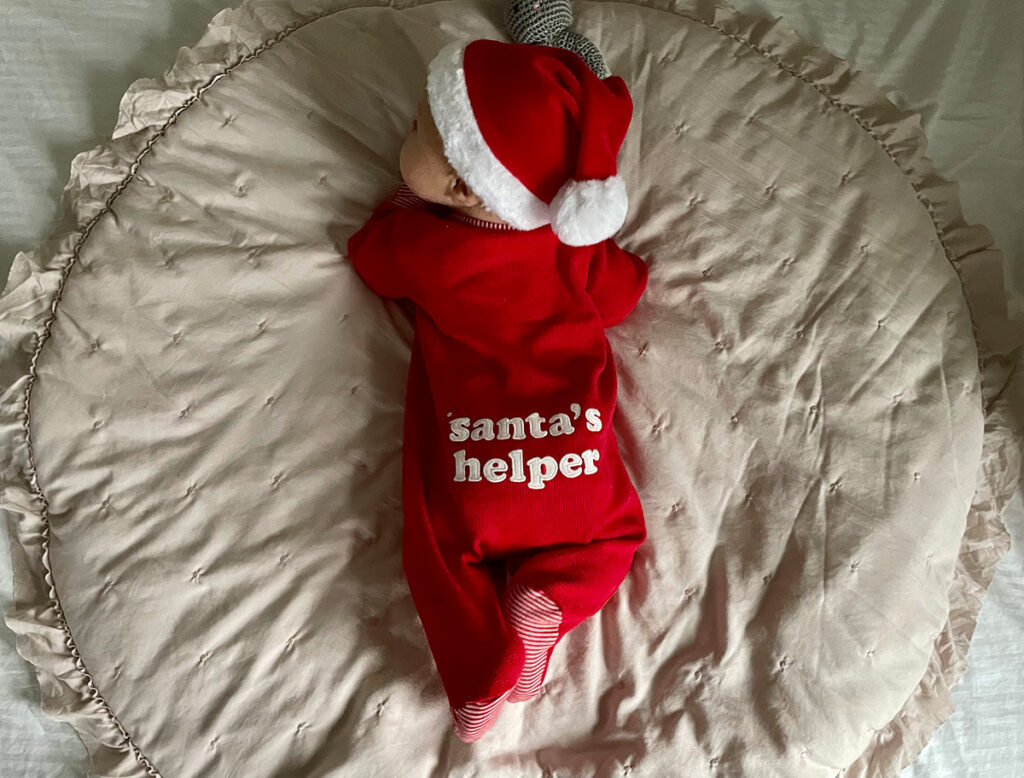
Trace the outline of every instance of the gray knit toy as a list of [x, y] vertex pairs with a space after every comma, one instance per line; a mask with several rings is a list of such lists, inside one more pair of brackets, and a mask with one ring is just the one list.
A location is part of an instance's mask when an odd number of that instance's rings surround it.
[[571, 29], [573, 16], [570, 0], [505, 0], [505, 25], [512, 42], [553, 46], [573, 51], [580, 56], [591, 70], [602, 80], [611, 75], [600, 51], [591, 40]]

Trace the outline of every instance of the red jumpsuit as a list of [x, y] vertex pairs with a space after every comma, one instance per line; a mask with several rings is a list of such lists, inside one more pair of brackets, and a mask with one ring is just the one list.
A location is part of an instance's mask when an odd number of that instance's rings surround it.
[[565, 634], [604, 605], [622, 582], [646, 533], [641, 503], [620, 457], [612, 425], [617, 383], [613, 354], [604, 331], [630, 314], [647, 286], [647, 267], [639, 257], [618, 247], [612, 239], [582, 248], [562, 244], [548, 225], [527, 232], [480, 220], [420, 199], [403, 184], [347, 242], [348, 255], [359, 276], [380, 296], [414, 302], [415, 332], [406, 392], [402, 467], [403, 569], [449, 702], [456, 733], [465, 741], [476, 740], [493, 725], [504, 702], [530, 700], [541, 687], [553, 648]]

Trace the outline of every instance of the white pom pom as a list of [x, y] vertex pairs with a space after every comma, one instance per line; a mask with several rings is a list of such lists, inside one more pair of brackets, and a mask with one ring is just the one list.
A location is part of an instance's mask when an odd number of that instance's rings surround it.
[[628, 208], [628, 197], [623, 179], [618, 174], [604, 179], [567, 180], [559, 190], [550, 204], [551, 228], [561, 241], [567, 245], [580, 246], [595, 244], [615, 234], [624, 223]]

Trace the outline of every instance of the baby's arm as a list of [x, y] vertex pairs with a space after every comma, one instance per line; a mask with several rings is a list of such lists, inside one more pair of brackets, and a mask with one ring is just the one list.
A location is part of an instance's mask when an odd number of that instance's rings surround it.
[[401, 252], [409, 250], [408, 243], [411, 237], [410, 225], [404, 224], [410, 211], [432, 210], [435, 204], [418, 197], [404, 183], [391, 196], [376, 207], [365, 224], [348, 239], [347, 252], [353, 267], [366, 284], [376, 293], [382, 297], [395, 299], [407, 296], [408, 292], [405, 275], [400, 262]]
[[644, 261], [638, 256], [619, 247], [611, 238], [598, 247], [590, 263], [586, 287], [601, 316], [604, 327], [612, 327], [623, 321], [635, 307], [646, 288], [648, 277], [648, 269]]

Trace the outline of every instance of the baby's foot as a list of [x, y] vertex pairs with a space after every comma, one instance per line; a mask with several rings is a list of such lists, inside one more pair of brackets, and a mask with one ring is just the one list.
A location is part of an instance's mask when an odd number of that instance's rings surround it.
[[558, 629], [562, 619], [561, 611], [553, 600], [543, 593], [512, 581], [508, 586], [505, 605], [506, 616], [523, 643], [525, 650], [525, 659], [522, 673], [508, 698], [508, 702], [520, 702], [530, 700], [538, 693], [545, 675], [552, 650], [558, 639]]
[[450, 708], [455, 731], [458, 737], [465, 742], [474, 742], [484, 735], [495, 723], [506, 700], [512, 692], [511, 688], [503, 694], [489, 700], [469, 703], [458, 708]]

